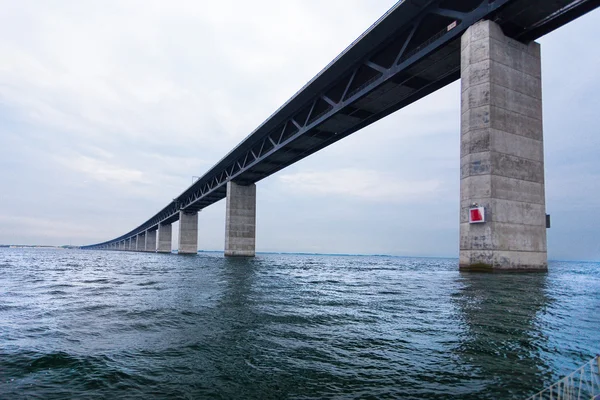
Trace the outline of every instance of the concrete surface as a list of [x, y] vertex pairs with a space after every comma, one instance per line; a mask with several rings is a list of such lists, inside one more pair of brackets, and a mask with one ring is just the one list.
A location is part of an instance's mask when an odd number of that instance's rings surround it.
[[255, 257], [256, 199], [256, 185], [242, 186], [232, 182], [227, 182], [226, 216], [225, 247], [225, 256], [230, 257]]
[[[490, 21], [481, 21], [468, 29], [461, 39], [461, 138], [460, 269], [490, 271], [547, 271], [547, 262], [542, 111], [540, 45], [534, 42], [527, 45], [505, 37], [499, 26]], [[485, 207], [485, 224], [468, 224], [469, 207], [474, 203]]]
[[159, 224], [158, 235], [158, 241], [157, 252], [164, 253], [170, 253], [172, 248], [172, 224]]
[[146, 233], [146, 237], [145, 250], [147, 252], [156, 252], [156, 249], [157, 231], [155, 230], [151, 231], [147, 231]]
[[179, 237], [178, 254], [197, 254], [198, 248], [198, 213], [194, 212], [189, 214], [182, 211], [180, 211], [179, 220]]

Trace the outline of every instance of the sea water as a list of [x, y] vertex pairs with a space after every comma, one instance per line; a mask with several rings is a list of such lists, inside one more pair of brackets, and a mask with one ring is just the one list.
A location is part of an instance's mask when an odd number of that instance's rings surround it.
[[184, 399], [440, 398], [491, 399], [525, 398], [569, 373], [600, 352], [600, 263], [550, 261], [548, 273], [512, 274], [459, 273], [456, 259], [349, 256], [260, 254], [254, 259], [225, 259], [221, 253], [201, 253], [195, 256], [99, 251], [35, 249], [0, 249], [0, 399], [117, 399], [179, 398]]

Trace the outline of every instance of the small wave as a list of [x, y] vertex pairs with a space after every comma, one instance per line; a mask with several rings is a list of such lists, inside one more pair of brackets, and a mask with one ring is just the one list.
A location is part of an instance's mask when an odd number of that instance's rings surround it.
[[52, 289], [70, 288], [74, 287], [74, 285], [68, 284], [52, 284], [54, 285], [49, 285], [45, 288]]
[[138, 283], [137, 286], [151, 286], [161, 283], [157, 281], [150, 281], [146, 282]]
[[45, 354], [34, 359], [27, 365], [26, 370], [29, 372], [34, 372], [40, 370], [59, 368], [72, 368], [81, 362], [79, 359], [65, 352], [55, 352], [53, 353]]
[[54, 295], [67, 295], [68, 293], [64, 291], [60, 290], [54, 290], [47, 292], [47, 294]]
[[79, 267], [80, 265], [76, 263], [69, 263], [71, 262], [67, 263], [66, 262], [65, 266], [70, 267]]
[[106, 309], [111, 307], [111, 306], [104, 304], [94, 304], [92, 305], [87, 305], [84, 307], [80, 308], [80, 310], [88, 312], [102, 310]]
[[80, 281], [83, 283], [111, 283], [110, 279], [104, 278], [100, 278], [98, 279], [86, 280]]

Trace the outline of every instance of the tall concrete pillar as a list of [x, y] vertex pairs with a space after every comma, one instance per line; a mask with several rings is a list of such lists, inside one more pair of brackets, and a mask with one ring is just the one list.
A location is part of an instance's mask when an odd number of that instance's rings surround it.
[[172, 248], [172, 224], [159, 224], [158, 235], [158, 241], [157, 252], [164, 253], [170, 253]]
[[242, 186], [230, 181], [227, 185], [226, 216], [225, 247], [225, 256], [230, 257], [234, 256], [249, 257], [255, 257], [255, 251], [256, 205], [256, 185]]
[[157, 232], [158, 231], [155, 230], [151, 231], [147, 231], [146, 234], [145, 251], [148, 252], [156, 252], [156, 244]]
[[[481, 21], [468, 29], [462, 38], [461, 65], [462, 88], [461, 153], [460, 270], [484, 270], [547, 271], [547, 261], [542, 113], [540, 47], [538, 43], [524, 44], [506, 37], [498, 25], [490, 21]], [[469, 210], [474, 204], [485, 207], [485, 223], [469, 223]]]
[[179, 216], [179, 237], [178, 254], [197, 254], [198, 248], [198, 212], [187, 213], [183, 211], [180, 211]]
[[141, 252], [141, 251], [145, 251], [145, 241], [146, 243], [145, 236], [145, 232], [141, 233], [140, 232], [137, 236], [136, 247], [136, 251]]
[[137, 235], [132, 237], [131, 238], [130, 251], [137, 251], [137, 242], [138, 238]]

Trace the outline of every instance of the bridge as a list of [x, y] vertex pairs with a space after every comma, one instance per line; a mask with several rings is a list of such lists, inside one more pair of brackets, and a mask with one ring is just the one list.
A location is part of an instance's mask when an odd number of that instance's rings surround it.
[[179, 254], [197, 254], [198, 211], [226, 197], [225, 256], [255, 256], [256, 183], [280, 170], [461, 78], [461, 181], [460, 268], [466, 270], [547, 270], [547, 262], [543, 145], [540, 46], [534, 40], [598, 7], [600, 0], [401, 0], [212, 168], [161, 210], [136, 228], [116, 238], [82, 248], [161, 252], [171, 252], [172, 223], [179, 220]]

